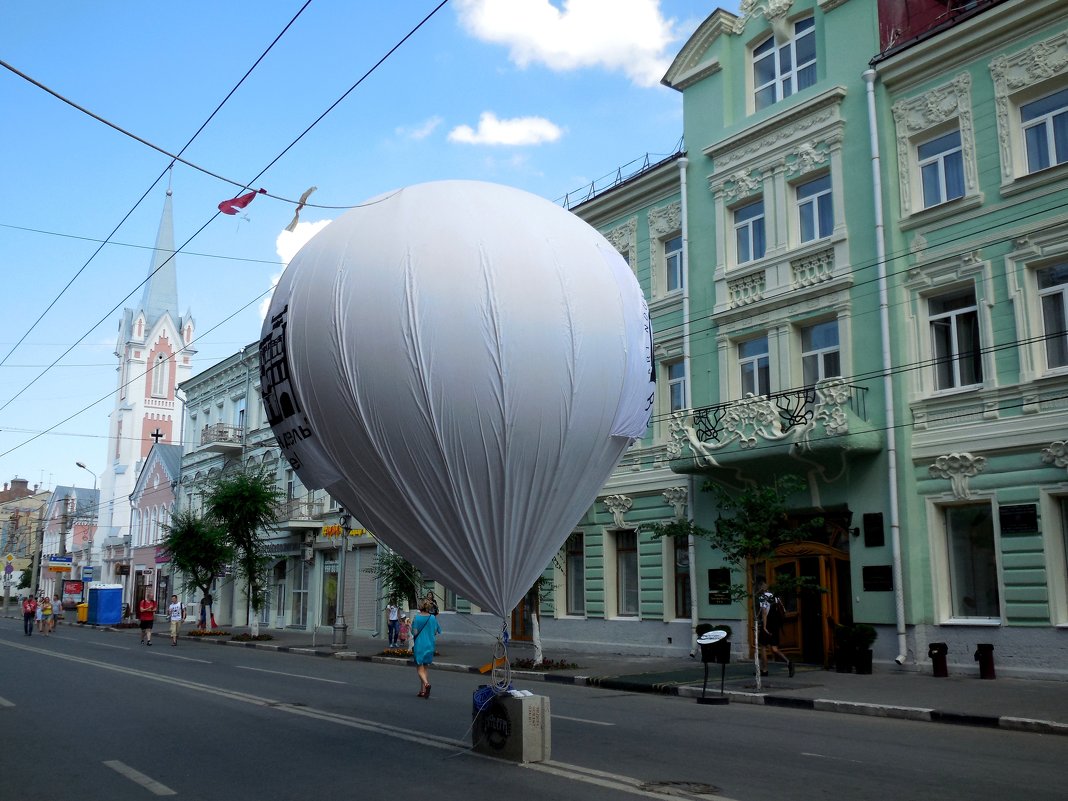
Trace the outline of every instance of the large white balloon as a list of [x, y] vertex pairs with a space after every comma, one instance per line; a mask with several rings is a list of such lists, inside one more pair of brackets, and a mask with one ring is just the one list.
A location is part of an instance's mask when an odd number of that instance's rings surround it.
[[463, 180], [414, 185], [352, 209], [315, 236], [290, 263], [275, 291], [261, 342], [263, 397], [275, 435], [306, 488], [324, 487], [382, 540], [446, 586], [487, 610], [506, 616], [533, 585], [595, 497], [632, 438], [645, 434], [653, 393], [648, 308], [627, 263], [599, 233], [571, 213], [539, 197], [507, 187]]

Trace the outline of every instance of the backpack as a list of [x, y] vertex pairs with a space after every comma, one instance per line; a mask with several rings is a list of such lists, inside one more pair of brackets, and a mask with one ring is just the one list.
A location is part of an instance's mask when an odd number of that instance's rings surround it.
[[781, 627], [784, 623], [787, 612], [782, 600], [776, 596], [771, 601], [770, 607], [767, 616], [767, 626], [769, 630]]

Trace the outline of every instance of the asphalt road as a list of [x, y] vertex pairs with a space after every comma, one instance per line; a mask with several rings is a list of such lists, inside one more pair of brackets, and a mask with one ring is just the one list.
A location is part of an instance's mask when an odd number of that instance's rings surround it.
[[52, 637], [24, 637], [19, 620], [0, 620], [0, 731], [6, 743], [0, 754], [1, 801], [122, 801], [174, 796], [195, 799], [382, 799], [424, 797], [442, 801], [543, 798], [597, 801], [630, 797], [761, 800], [806, 799], [1033, 799], [1063, 785], [1063, 737], [744, 705], [701, 706], [688, 699], [548, 684], [528, 688], [552, 699], [552, 761], [521, 766], [470, 754], [471, 697], [479, 682], [477, 675], [433, 672], [431, 700], [417, 699], [418, 682], [411, 668], [184, 642], [173, 648], [159, 631], [152, 647], [139, 646], [137, 633], [61, 627]]

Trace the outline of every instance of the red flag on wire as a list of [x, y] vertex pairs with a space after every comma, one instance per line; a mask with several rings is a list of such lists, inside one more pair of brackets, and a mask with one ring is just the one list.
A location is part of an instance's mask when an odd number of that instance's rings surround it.
[[266, 194], [266, 189], [260, 188], [259, 190], [251, 191], [243, 195], [223, 201], [218, 204], [219, 211], [225, 214], [232, 215], [236, 215], [238, 211], [248, 206], [257, 194]]

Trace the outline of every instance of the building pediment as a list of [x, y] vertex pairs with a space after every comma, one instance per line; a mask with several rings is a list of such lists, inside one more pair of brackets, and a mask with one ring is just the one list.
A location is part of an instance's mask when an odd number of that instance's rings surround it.
[[717, 40], [724, 34], [734, 34], [736, 23], [740, 18], [733, 14], [722, 9], [718, 9], [702, 23], [682, 48], [661, 80], [662, 85], [681, 91], [720, 70], [720, 64], [718, 56], [710, 52]]

